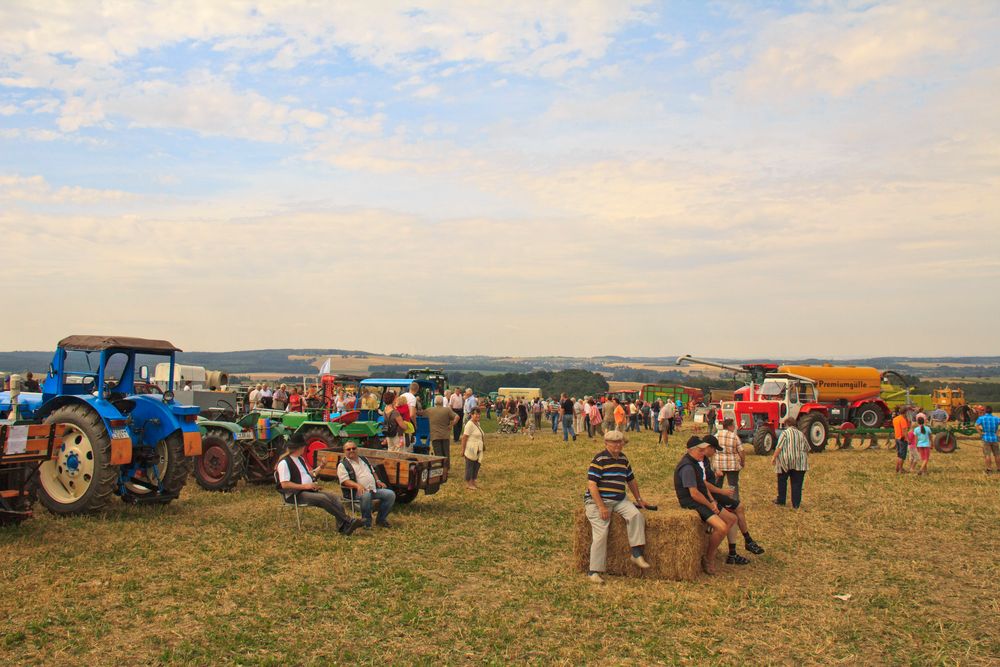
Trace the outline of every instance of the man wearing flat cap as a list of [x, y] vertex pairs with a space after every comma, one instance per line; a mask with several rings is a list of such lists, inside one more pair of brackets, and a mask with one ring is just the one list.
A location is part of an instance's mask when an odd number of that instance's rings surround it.
[[[600, 575], [606, 570], [607, 539], [612, 512], [619, 514], [626, 522], [632, 562], [643, 570], [651, 566], [643, 557], [643, 548], [645, 544], [645, 519], [636, 507], [647, 507], [641, 496], [630, 463], [622, 451], [626, 440], [622, 431], [615, 430], [605, 433], [605, 449], [595, 455], [588, 469], [587, 491], [584, 496], [586, 514], [592, 526], [592, 538], [588, 579], [595, 583], [604, 583]], [[635, 505], [626, 499], [626, 487], [635, 498]]]
[[681, 508], [696, 510], [701, 520], [712, 528], [706, 551], [702, 558], [702, 567], [706, 574], [714, 575], [716, 571], [715, 564], [715, 553], [722, 540], [736, 522], [736, 515], [720, 507], [708, 489], [705, 478], [705, 470], [702, 464], [712, 449], [722, 449], [718, 445], [703, 441], [696, 436], [691, 436], [687, 443], [687, 451], [680, 460], [674, 471], [674, 487]]

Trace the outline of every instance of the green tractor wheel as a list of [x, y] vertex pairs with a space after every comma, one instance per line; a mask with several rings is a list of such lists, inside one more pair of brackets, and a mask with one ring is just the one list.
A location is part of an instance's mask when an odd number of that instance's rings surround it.
[[140, 501], [147, 496], [158, 492], [157, 481], [165, 494], [178, 495], [184, 486], [191, 471], [192, 459], [184, 455], [183, 435], [178, 431], [157, 443], [154, 461], [139, 469], [137, 476], [125, 482], [126, 493], [122, 496], [123, 502], [133, 502]]
[[204, 490], [226, 492], [232, 490], [245, 473], [245, 458], [242, 450], [235, 440], [231, 432], [223, 428], [209, 426], [202, 439], [202, 455], [195, 458], [194, 465], [194, 476], [198, 485]]
[[68, 405], [56, 409], [45, 419], [46, 424], [66, 424], [61, 442], [56, 443], [55, 458], [45, 462], [39, 468], [33, 487], [41, 504], [55, 514], [68, 515], [100, 511], [105, 507], [114, 491], [119, 469], [111, 464], [111, 439], [103, 421], [97, 413], [84, 405]]

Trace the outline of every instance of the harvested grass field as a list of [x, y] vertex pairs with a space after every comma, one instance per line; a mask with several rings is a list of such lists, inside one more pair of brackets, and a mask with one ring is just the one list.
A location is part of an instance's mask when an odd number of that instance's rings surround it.
[[[422, 496], [393, 516], [393, 529], [345, 538], [323, 531], [318, 515], [311, 513], [305, 533], [276, 523], [277, 497], [271, 487], [245, 487], [226, 495], [204, 493], [191, 481], [179, 502], [163, 508], [117, 506], [103, 517], [57, 519], [43, 512], [22, 526], [0, 532], [0, 664], [97, 665], [564, 663], [644, 664], [997, 664], [1000, 650], [996, 539], [1000, 525], [1000, 476], [984, 477], [978, 442], [962, 440], [957, 454], [932, 456], [928, 477], [894, 476], [892, 451], [833, 451], [811, 457], [802, 510], [772, 506], [773, 475], [765, 459], [751, 455], [742, 484], [754, 536], [768, 551], [743, 568], [719, 564], [720, 576], [682, 583], [614, 577], [598, 588], [572, 569], [572, 512], [581, 502], [587, 462], [599, 446], [585, 438], [569, 444], [545, 431], [532, 442], [525, 436], [489, 436], [479, 492], [466, 492], [456, 475], [436, 496]], [[642, 433], [626, 446], [645, 498], [674, 503], [670, 480], [685, 434], [675, 436], [668, 450], [655, 445], [655, 434]]]

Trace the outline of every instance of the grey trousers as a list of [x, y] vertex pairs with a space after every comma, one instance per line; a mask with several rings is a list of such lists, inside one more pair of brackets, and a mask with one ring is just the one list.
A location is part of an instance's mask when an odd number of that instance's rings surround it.
[[[590, 553], [590, 572], [605, 572], [606, 566], [607, 540], [611, 517], [606, 521], [602, 520], [597, 506], [592, 500], [586, 500], [585, 505], [586, 515], [592, 526], [592, 541]], [[626, 499], [619, 501], [604, 500], [605, 507], [624, 518], [626, 522], [629, 544], [633, 547], [645, 545], [645, 518], [630, 500]]]

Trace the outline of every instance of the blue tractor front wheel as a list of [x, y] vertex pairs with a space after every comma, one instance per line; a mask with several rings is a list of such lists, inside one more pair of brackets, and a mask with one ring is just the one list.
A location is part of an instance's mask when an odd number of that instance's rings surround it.
[[55, 459], [44, 462], [40, 467], [33, 486], [42, 505], [55, 514], [69, 515], [95, 512], [104, 509], [114, 492], [118, 475], [117, 467], [111, 465], [111, 440], [103, 421], [95, 411], [84, 405], [70, 405], [55, 409], [46, 419], [45, 424], [66, 424], [62, 439], [55, 445]]

